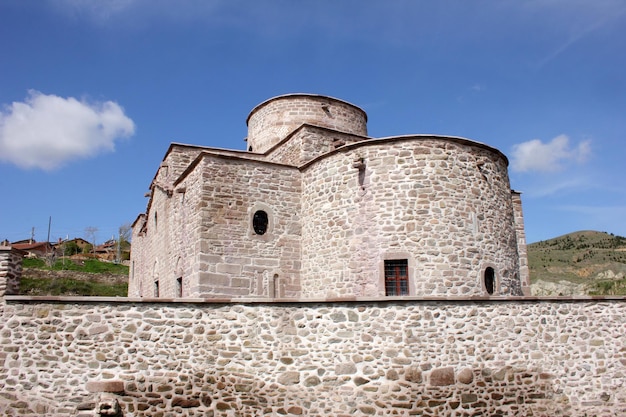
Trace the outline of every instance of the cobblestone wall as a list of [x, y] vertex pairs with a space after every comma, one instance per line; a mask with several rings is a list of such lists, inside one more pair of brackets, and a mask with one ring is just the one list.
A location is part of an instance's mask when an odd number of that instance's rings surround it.
[[118, 299], [67, 299], [29, 301], [26, 297], [8, 297], [0, 331], [0, 414], [6, 416], [94, 416], [100, 410], [113, 413], [118, 404], [122, 416], [260, 416], [264, 415], [353, 416], [423, 415], [428, 416], [617, 416], [626, 414], [626, 345], [625, 332], [626, 299], [437, 301], [401, 300], [381, 302], [305, 303], [282, 304], [242, 302], [232, 304], [123, 302]]

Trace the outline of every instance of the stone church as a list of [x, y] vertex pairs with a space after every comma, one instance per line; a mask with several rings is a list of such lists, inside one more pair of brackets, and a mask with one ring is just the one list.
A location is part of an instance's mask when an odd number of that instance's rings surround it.
[[461, 137], [417, 134], [376, 138], [367, 135], [367, 114], [357, 106], [336, 98], [310, 94], [290, 94], [272, 98], [254, 107], [248, 117], [247, 151], [240, 151], [172, 143], [152, 180], [146, 211], [133, 222], [133, 245], [129, 283], [129, 297], [164, 298], [210, 298], [325, 299], [378, 298], [402, 296], [456, 298], [490, 296], [521, 296], [528, 293], [529, 279], [520, 194], [510, 189], [507, 156], [493, 147]]

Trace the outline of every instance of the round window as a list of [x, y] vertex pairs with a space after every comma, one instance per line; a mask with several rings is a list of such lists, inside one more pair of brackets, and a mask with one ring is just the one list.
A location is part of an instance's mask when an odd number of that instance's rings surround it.
[[254, 213], [253, 220], [253, 227], [255, 234], [262, 235], [266, 233], [268, 226], [268, 215], [265, 211], [259, 210]]

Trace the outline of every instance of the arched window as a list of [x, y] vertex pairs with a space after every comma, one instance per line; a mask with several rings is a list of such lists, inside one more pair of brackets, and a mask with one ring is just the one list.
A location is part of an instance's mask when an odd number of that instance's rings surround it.
[[486, 290], [488, 294], [492, 295], [494, 293], [495, 289], [495, 271], [492, 267], [488, 267], [485, 269], [484, 276], [484, 285]]
[[254, 213], [253, 218], [253, 229], [256, 234], [261, 235], [265, 234], [268, 228], [269, 219], [266, 211], [259, 210]]

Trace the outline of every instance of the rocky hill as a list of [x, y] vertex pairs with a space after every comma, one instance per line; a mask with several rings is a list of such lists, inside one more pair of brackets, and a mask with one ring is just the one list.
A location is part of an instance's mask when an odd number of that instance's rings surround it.
[[533, 295], [545, 296], [550, 295], [621, 295], [626, 294], [626, 238], [602, 232], [592, 231], [579, 231], [545, 241], [538, 242], [528, 245], [528, 254], [531, 282], [531, 290]]

